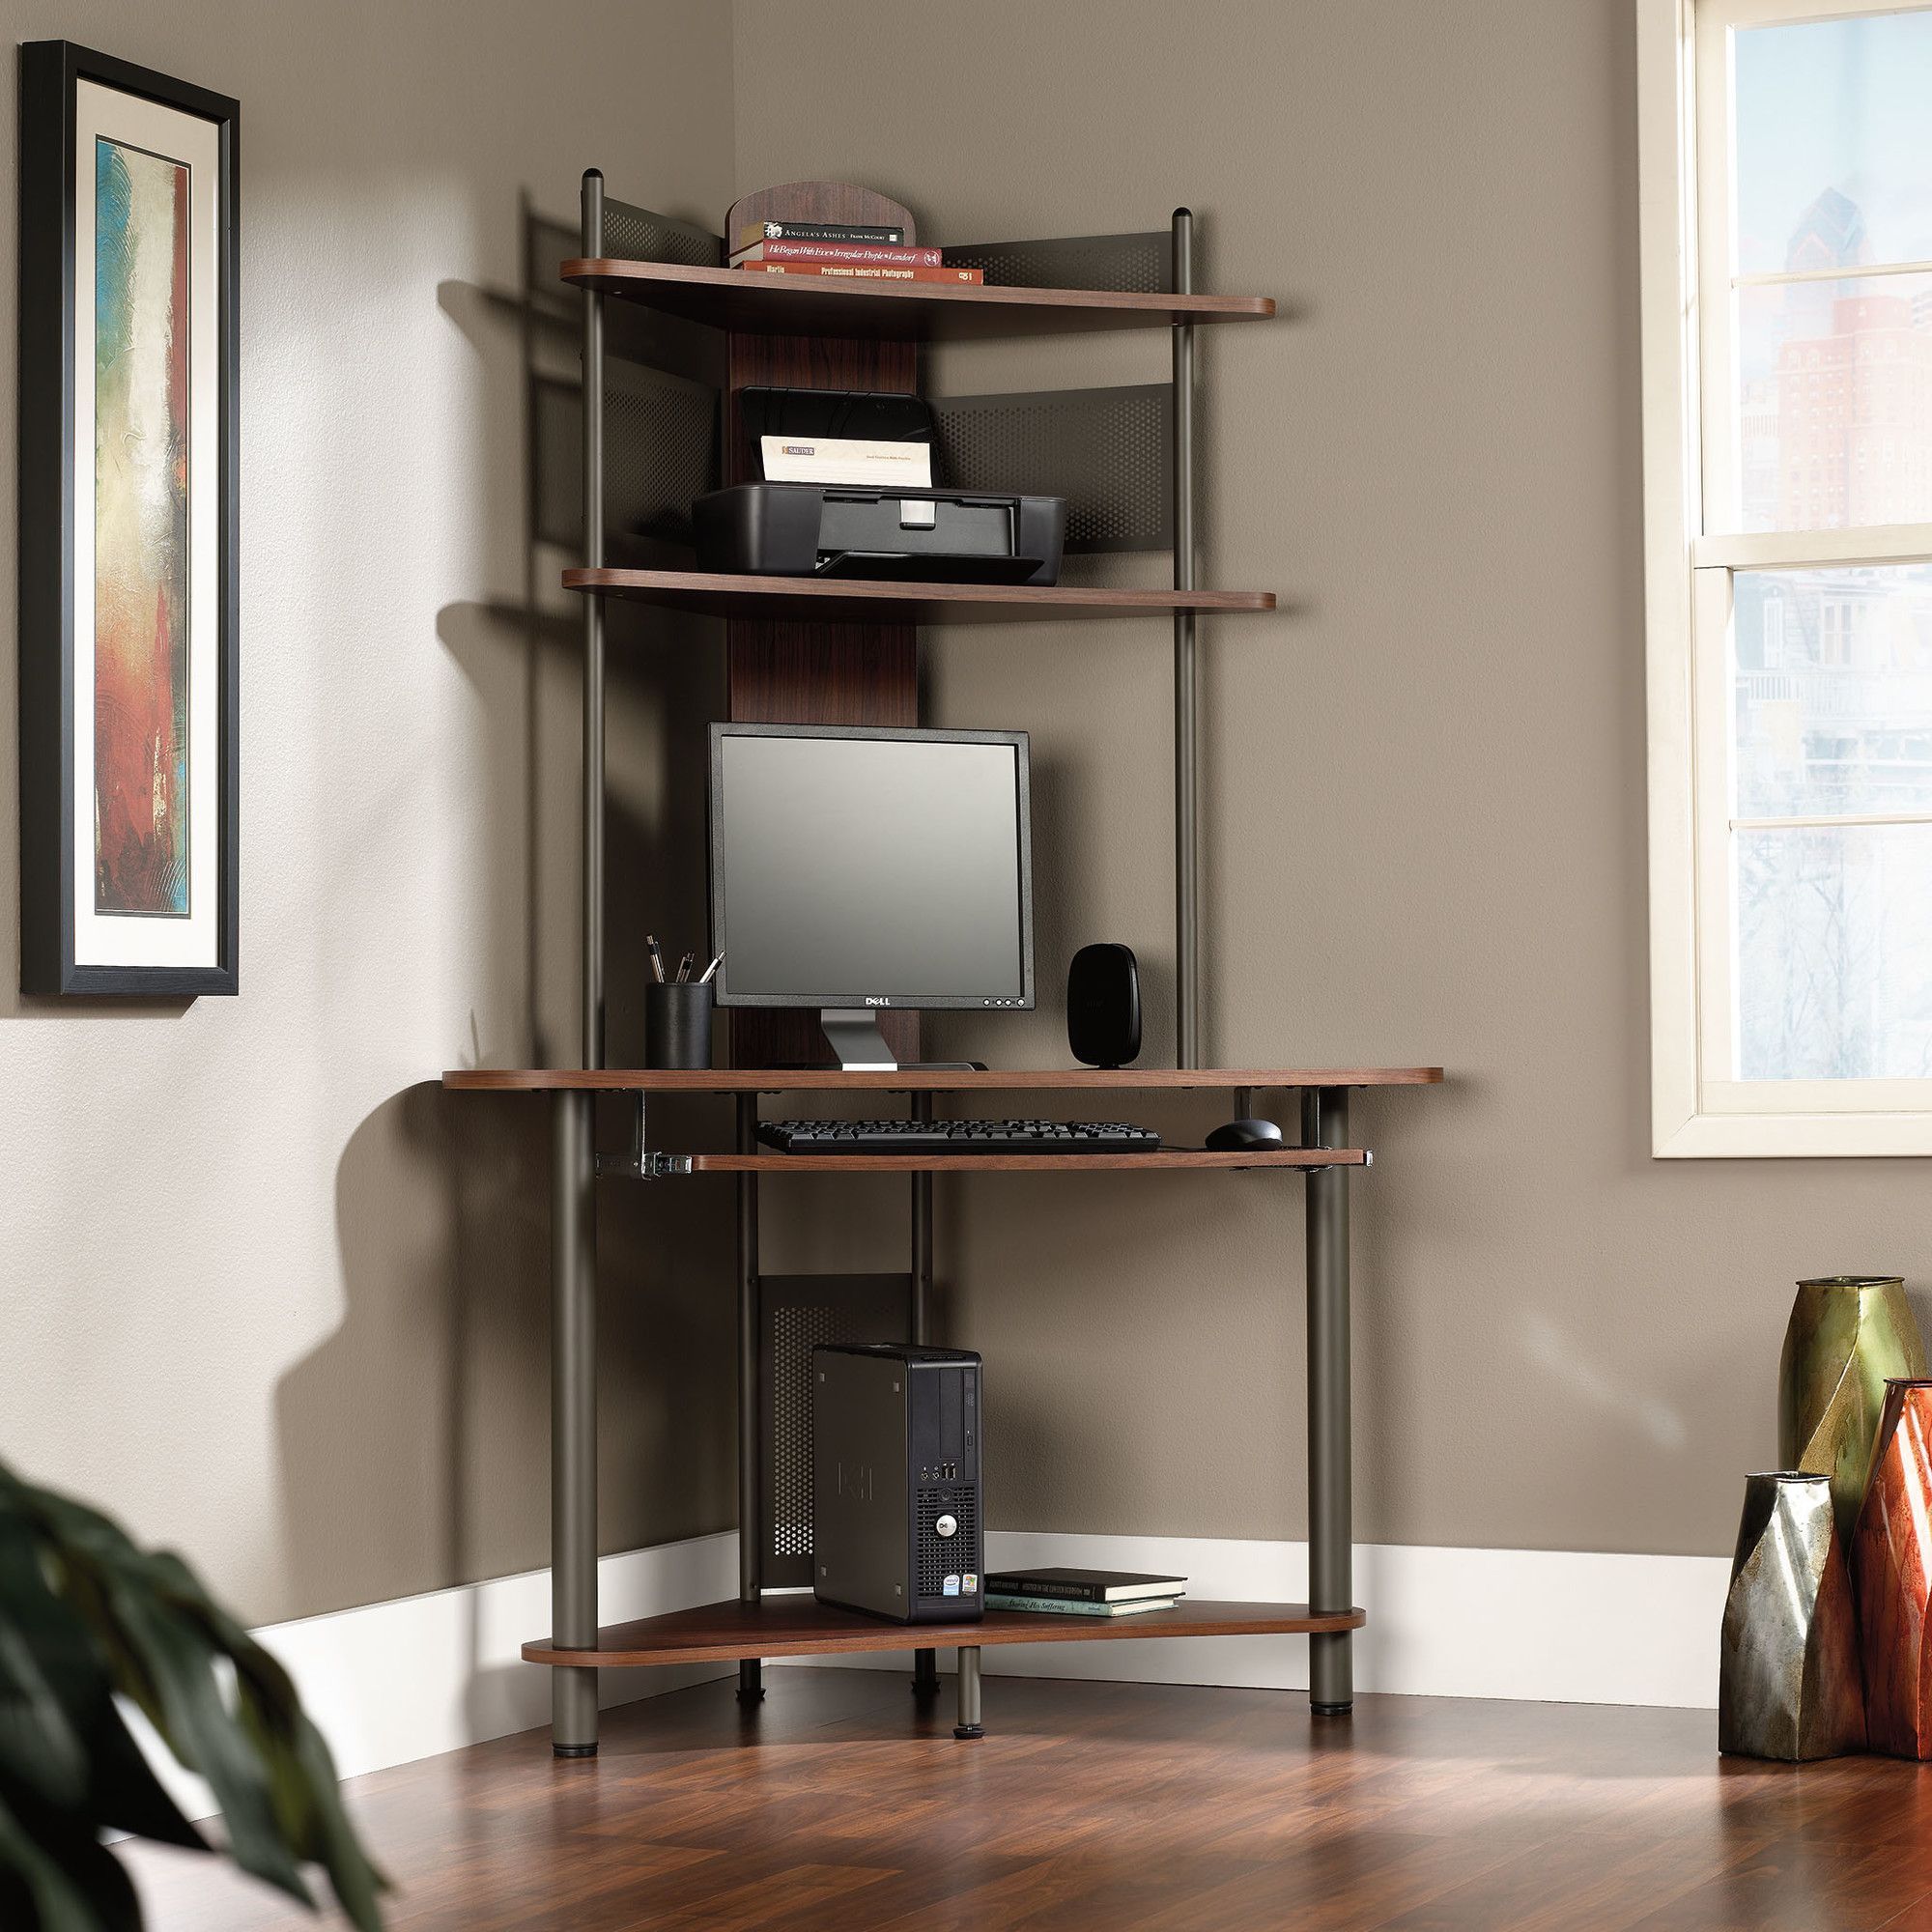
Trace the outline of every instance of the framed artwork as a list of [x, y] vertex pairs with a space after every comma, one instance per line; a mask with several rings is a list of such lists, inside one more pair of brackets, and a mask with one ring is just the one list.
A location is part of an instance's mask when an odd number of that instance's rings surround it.
[[187, 996], [237, 992], [239, 810], [238, 575], [239, 109], [235, 100], [57, 40], [21, 46], [19, 305], [19, 582], [21, 986], [25, 994]]

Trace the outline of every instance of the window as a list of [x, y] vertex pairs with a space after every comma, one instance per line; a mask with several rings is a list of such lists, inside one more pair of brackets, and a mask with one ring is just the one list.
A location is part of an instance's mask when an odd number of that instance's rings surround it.
[[1671, 1155], [1932, 1154], [1932, 4], [1889, 8], [1845, 0], [1638, 0], [1646, 593], [1648, 618], [1654, 1152]]

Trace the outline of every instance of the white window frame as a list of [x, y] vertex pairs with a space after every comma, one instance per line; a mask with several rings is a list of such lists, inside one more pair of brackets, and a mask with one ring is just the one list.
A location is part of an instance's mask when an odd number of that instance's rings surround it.
[[[1920, 10], [1879, 0], [1637, 0], [1640, 312], [1642, 370], [1650, 874], [1653, 1154], [1662, 1157], [1932, 1155], [1932, 1081], [1740, 1081], [1730, 1077], [1730, 781], [1728, 722], [1733, 572], [1833, 563], [1872, 564], [1932, 561], [1932, 524], [1819, 532], [1732, 533], [1704, 505], [1736, 503], [1737, 439], [1731, 431], [1730, 231], [1727, 39], [1731, 27]], [[1703, 303], [1701, 290], [1720, 291], [1723, 302]]]

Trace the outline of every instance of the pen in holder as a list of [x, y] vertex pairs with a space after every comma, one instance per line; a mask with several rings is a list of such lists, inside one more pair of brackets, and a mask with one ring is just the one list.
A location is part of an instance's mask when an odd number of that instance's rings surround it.
[[646, 1065], [653, 1069], [703, 1070], [710, 1068], [713, 988], [707, 980], [645, 982], [645, 1013]]

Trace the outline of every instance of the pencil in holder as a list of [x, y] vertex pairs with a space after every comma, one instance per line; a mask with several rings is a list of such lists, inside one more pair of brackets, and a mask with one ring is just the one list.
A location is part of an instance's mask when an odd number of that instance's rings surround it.
[[713, 988], [709, 983], [695, 981], [645, 982], [646, 1064], [650, 1069], [702, 1070], [710, 1068]]

